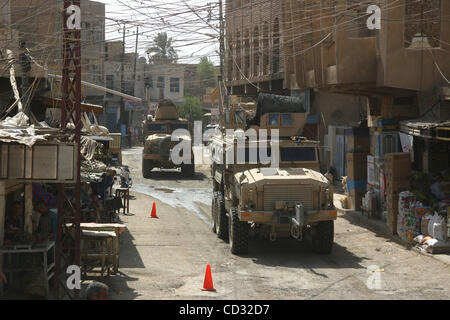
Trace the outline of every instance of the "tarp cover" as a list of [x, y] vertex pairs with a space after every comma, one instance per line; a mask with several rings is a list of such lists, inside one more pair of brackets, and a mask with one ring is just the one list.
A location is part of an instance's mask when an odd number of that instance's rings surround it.
[[305, 113], [306, 111], [300, 98], [296, 97], [288, 96], [284, 96], [264, 93], [260, 93], [258, 97], [256, 115], [249, 121], [248, 125], [259, 125], [261, 114], [280, 112], [278, 113]]
[[45, 141], [49, 135], [47, 134], [41, 135], [37, 134], [35, 130], [34, 125], [28, 126], [28, 117], [24, 113], [20, 112], [12, 117], [8, 117], [4, 120], [0, 121], [0, 141], [2, 142], [9, 143], [14, 142], [26, 145], [30, 147], [34, 145], [38, 141]]
[[257, 110], [257, 115], [261, 115], [267, 113], [275, 112], [286, 113], [305, 113], [306, 111], [300, 98], [296, 97], [288, 96], [274, 95], [272, 94], [260, 93], [258, 97]]

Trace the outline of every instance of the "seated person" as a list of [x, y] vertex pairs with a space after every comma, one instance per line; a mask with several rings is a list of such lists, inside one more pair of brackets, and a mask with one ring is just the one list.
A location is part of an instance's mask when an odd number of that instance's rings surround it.
[[434, 196], [439, 200], [449, 199], [450, 198], [450, 194], [447, 194], [442, 191], [442, 183], [443, 178], [441, 174], [439, 173], [435, 175], [435, 178], [436, 182], [430, 186], [431, 191]]
[[90, 222], [95, 222], [100, 223], [102, 220], [102, 215], [104, 211], [103, 205], [99, 199], [97, 194], [93, 193], [91, 197], [91, 202], [89, 206], [90, 212]]
[[[35, 236], [36, 242], [44, 242], [54, 240], [56, 233], [54, 220], [55, 218], [53, 213], [51, 213], [46, 205], [44, 201], [38, 201], [35, 207], [36, 215], [40, 216], [36, 219], [38, 222]], [[33, 228], [34, 230], [34, 225]]]
[[11, 243], [15, 242], [17, 238], [23, 233], [23, 227], [22, 216], [23, 214], [22, 205], [19, 201], [15, 201], [12, 206], [12, 209], [6, 214], [5, 221], [5, 244]]

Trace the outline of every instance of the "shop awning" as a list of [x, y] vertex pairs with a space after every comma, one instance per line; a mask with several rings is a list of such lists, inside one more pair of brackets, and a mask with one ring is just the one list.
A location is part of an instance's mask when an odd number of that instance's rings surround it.
[[[93, 112], [98, 114], [103, 112], [103, 107], [98, 105], [91, 104], [85, 103], [81, 103], [81, 111], [84, 112]], [[41, 97], [42, 98], [38, 98], [48, 107], [54, 107], [61, 108], [62, 104], [62, 100], [60, 99], [55, 98]]]
[[434, 121], [427, 119], [415, 119], [411, 120], [400, 121], [400, 131], [407, 134], [414, 136], [430, 139], [445, 141], [450, 141], [450, 121]]

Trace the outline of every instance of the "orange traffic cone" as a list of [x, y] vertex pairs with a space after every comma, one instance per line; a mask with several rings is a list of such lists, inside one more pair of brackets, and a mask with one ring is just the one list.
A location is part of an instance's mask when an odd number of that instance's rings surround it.
[[203, 288], [200, 290], [205, 291], [216, 291], [216, 290], [213, 285], [212, 275], [211, 272], [211, 268], [210, 264], [207, 264], [206, 271], [205, 275]]
[[150, 218], [158, 218], [157, 214], [156, 213], [156, 206], [154, 201], [153, 204]]

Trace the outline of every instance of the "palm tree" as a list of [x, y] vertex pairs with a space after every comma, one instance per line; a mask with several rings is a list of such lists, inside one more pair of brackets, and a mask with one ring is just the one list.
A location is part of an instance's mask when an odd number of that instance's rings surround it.
[[153, 43], [151, 47], [147, 49], [146, 53], [147, 53], [150, 63], [159, 64], [176, 63], [178, 57], [176, 52], [172, 45], [173, 39], [168, 37], [166, 32], [161, 32], [153, 39]]

